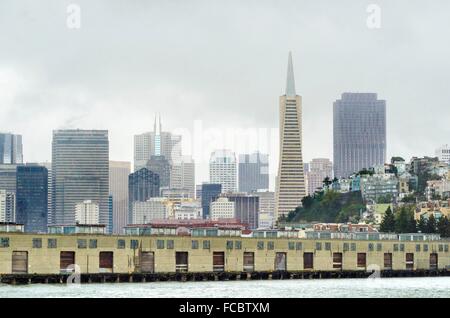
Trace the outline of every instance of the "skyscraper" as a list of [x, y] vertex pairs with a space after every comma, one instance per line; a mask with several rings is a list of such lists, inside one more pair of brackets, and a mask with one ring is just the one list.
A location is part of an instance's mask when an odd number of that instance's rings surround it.
[[134, 136], [134, 172], [146, 166], [149, 159], [150, 160], [152, 156], [163, 156], [171, 163], [181, 159], [181, 135], [174, 135], [171, 133], [162, 131], [161, 119], [159, 117], [158, 122], [155, 116], [154, 128], [152, 132], [148, 132]]
[[275, 218], [286, 215], [297, 207], [301, 205], [301, 200], [306, 194], [303, 164], [302, 147], [302, 103], [301, 96], [296, 94], [292, 59], [291, 53], [289, 53], [288, 62], [286, 88], [286, 93], [279, 98], [280, 110], [280, 153], [278, 173], [276, 184], [276, 201]]
[[99, 205], [99, 223], [108, 226], [108, 221], [109, 165], [109, 148], [108, 131], [104, 130], [56, 130], [53, 132], [52, 151], [52, 217], [55, 224], [75, 224], [75, 210], [76, 204], [81, 203], [86, 200], [91, 200]]
[[153, 197], [159, 197], [160, 189], [160, 183], [159, 176], [146, 168], [142, 168], [137, 171], [129, 175], [128, 184], [129, 194], [128, 219], [128, 223], [131, 224], [133, 220], [133, 202], [144, 202]]
[[[76, 223], [81, 224], [86, 224], [90, 225], [99, 224], [99, 206], [97, 203], [93, 202], [90, 200], [86, 200], [84, 201], [76, 204], [75, 209], [75, 213]], [[109, 197], [108, 199], [108, 212], [110, 207], [109, 202], [110, 204]]]
[[46, 168], [48, 172], [48, 187], [47, 185], [48, 191], [48, 203], [47, 216], [48, 214], [47, 224], [54, 224], [52, 212], [52, 166], [51, 162], [45, 161], [47, 162], [42, 162], [37, 164]]
[[160, 186], [161, 188], [165, 187], [165, 188], [170, 186], [171, 172], [171, 165], [169, 161], [162, 155], [154, 155], [147, 161], [146, 168], [159, 176], [159, 180]]
[[191, 156], [183, 156], [181, 160], [173, 163], [172, 166], [170, 178], [170, 188], [175, 189], [185, 189], [188, 191], [191, 198], [195, 198], [195, 163]]
[[362, 169], [384, 164], [386, 160], [386, 101], [377, 99], [377, 94], [373, 93], [344, 93], [340, 100], [335, 101], [333, 107], [333, 115], [334, 119], [333, 126], [334, 152], [334, 175], [338, 178], [345, 178]]
[[329, 159], [325, 158], [314, 158], [309, 164], [309, 170], [306, 174], [308, 183], [308, 194], [313, 195], [318, 189], [323, 187], [323, 182], [326, 177], [332, 178], [332, 170], [333, 168], [332, 163]]
[[7, 202], [7, 209], [5, 206], [5, 210], [4, 222], [15, 222], [16, 207], [16, 203], [15, 199], [16, 195], [16, 185], [17, 181], [16, 177], [17, 173], [17, 165], [13, 164], [0, 164], [0, 191], [4, 191], [5, 199], [5, 205]]
[[0, 164], [19, 164], [23, 163], [22, 136], [9, 133], [0, 133]]
[[131, 169], [131, 163], [122, 161], [109, 161], [109, 193], [112, 198], [112, 205], [113, 209], [112, 216], [112, 232], [115, 234], [122, 234], [122, 228], [128, 224], [128, 206], [129, 202], [128, 197], [128, 180]]
[[7, 190], [1, 189], [0, 190], [0, 222], [12, 222], [14, 221], [13, 217], [15, 216], [15, 211], [16, 209], [15, 204], [16, 202], [15, 197], [15, 193], [6, 191]]
[[211, 155], [209, 165], [210, 183], [217, 184], [222, 184], [222, 193], [231, 192], [237, 192], [237, 183], [236, 158], [235, 153], [228, 150], [215, 150]]
[[220, 184], [203, 183], [202, 185], [201, 192], [201, 196], [202, 208], [203, 218], [207, 219], [210, 215], [210, 206], [211, 202], [215, 200], [220, 194], [222, 191], [222, 185]]
[[239, 155], [239, 192], [249, 192], [261, 190], [267, 190], [269, 187], [269, 177], [268, 156], [267, 154], [263, 154], [259, 152], [257, 152], [250, 154], [243, 154]]
[[26, 166], [17, 166], [17, 179], [16, 202], [16, 223], [23, 224], [26, 232], [36, 232], [47, 233], [48, 202], [48, 172], [45, 167], [37, 165], [27, 164]]

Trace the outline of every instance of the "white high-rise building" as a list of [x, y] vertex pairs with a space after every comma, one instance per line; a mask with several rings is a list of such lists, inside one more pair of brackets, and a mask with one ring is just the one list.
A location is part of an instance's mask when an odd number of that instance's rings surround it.
[[435, 153], [439, 160], [440, 161], [450, 164], [450, 146], [447, 144], [437, 149]]
[[6, 222], [6, 191], [4, 190], [0, 190], [0, 222]]
[[285, 95], [281, 96], [279, 101], [280, 109], [280, 152], [278, 174], [276, 181], [276, 200], [275, 219], [281, 216], [286, 215], [301, 205], [301, 200], [306, 194], [305, 182], [302, 151], [302, 103], [301, 96], [296, 94], [292, 58], [291, 52], [289, 53], [287, 74], [286, 91]]
[[211, 155], [209, 166], [210, 179], [210, 183], [215, 184], [222, 184], [222, 193], [231, 192], [237, 192], [237, 169], [236, 158], [235, 153], [228, 150], [215, 150]]
[[171, 168], [170, 181], [170, 189], [187, 189], [189, 193], [190, 198], [195, 198], [195, 163], [191, 156], [183, 156], [180, 160], [174, 161]]
[[227, 198], [225, 197], [219, 197], [218, 199], [210, 204], [210, 215], [212, 220], [225, 219], [234, 219], [235, 217], [235, 203]]
[[0, 190], [4, 190], [6, 194], [7, 200], [7, 206], [5, 213], [6, 213], [5, 217], [4, 222], [15, 222], [16, 218], [16, 206], [15, 204], [16, 200], [17, 178], [17, 165], [13, 164], [0, 164]]
[[202, 208], [200, 202], [196, 201], [184, 201], [174, 206], [174, 219], [180, 220], [193, 219], [202, 219]]
[[95, 224], [99, 224], [99, 207], [98, 203], [94, 202], [91, 200], [86, 200], [84, 201], [76, 204], [75, 207], [75, 215], [76, 223], [81, 224], [88, 224], [92, 225]]
[[15, 195], [14, 193], [3, 190], [0, 189], [0, 222], [14, 222], [15, 220], [16, 208]]
[[132, 224], [146, 224], [152, 220], [163, 219], [167, 219], [173, 217], [173, 205], [171, 201], [165, 198], [159, 197], [153, 197], [144, 202], [137, 201], [133, 202], [132, 217]]

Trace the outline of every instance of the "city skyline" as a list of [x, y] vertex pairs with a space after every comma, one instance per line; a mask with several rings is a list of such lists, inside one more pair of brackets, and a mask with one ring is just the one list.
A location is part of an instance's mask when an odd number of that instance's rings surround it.
[[[415, 155], [433, 155], [435, 148], [448, 142], [449, 129], [446, 116], [433, 116], [445, 111], [450, 95], [444, 84], [449, 82], [446, 58], [449, 48], [436, 31], [445, 29], [448, 20], [439, 18], [449, 6], [448, 2], [439, 1], [440, 11], [433, 10], [433, 15], [423, 15], [423, 6], [403, 1], [393, 4], [383, 1], [383, 23], [381, 29], [369, 29], [366, 24], [366, 4], [353, 2], [344, 7], [329, 1], [321, 4], [293, 3], [282, 7], [271, 1], [255, 8], [250, 4], [195, 4], [184, 6], [195, 18], [186, 24], [186, 15], [166, 4], [159, 6], [156, 17], [146, 4], [127, 7], [127, 12], [134, 17], [132, 22], [117, 4], [105, 4], [110, 8], [108, 16], [103, 16], [100, 6], [82, 2], [82, 26], [80, 30], [68, 30], [60, 16], [51, 16], [45, 6], [30, 3], [23, 16], [19, 5], [6, 1], [0, 5], [8, 15], [1, 20], [0, 34], [8, 50], [0, 51], [0, 81], [4, 88], [0, 93], [0, 125], [3, 130], [23, 135], [24, 155], [26, 162], [41, 162], [51, 160], [51, 130], [60, 128], [109, 129], [112, 160], [133, 161], [132, 136], [152, 129], [154, 113], [161, 113], [167, 130], [172, 131], [182, 128], [193, 129], [194, 120], [201, 120], [205, 127], [230, 128], [262, 127], [277, 128], [277, 96], [281, 94], [285, 55], [290, 49], [301, 73], [301, 84], [304, 101], [304, 162], [319, 157], [332, 158], [332, 104], [344, 91], [375, 92], [388, 101], [387, 118], [388, 157], [398, 155], [409, 158]], [[207, 162], [202, 167], [198, 157], [193, 159], [199, 164], [197, 184], [207, 179]], [[39, 32], [38, 41], [15, 41], [31, 30]], [[56, 50], [50, 50], [40, 43], [58, 41], [62, 45]], [[107, 59], [97, 57], [89, 52], [101, 52], [112, 45]], [[66, 15], [64, 4], [52, 4], [53, 11]], [[149, 33], [145, 23], [159, 23], [162, 27]], [[438, 127], [425, 136], [415, 127]], [[137, 53], [132, 61], [122, 58], [130, 49]], [[238, 9], [235, 20], [228, 20], [227, 16], [236, 5]], [[276, 154], [270, 154], [270, 167], [277, 167]], [[430, 47], [434, 48], [434, 58], [430, 61], [425, 53]], [[401, 120], [406, 110], [411, 114], [422, 114]], [[129, 46], [114, 45], [115, 39], [125, 41]], [[200, 28], [201, 23], [211, 22], [208, 29]], [[186, 33], [181, 41], [173, 34]], [[94, 21], [97, 15], [103, 17], [102, 22]], [[169, 24], [167, 17], [169, 13], [174, 17]], [[433, 78], [433, 86], [424, 78]], [[260, 31], [265, 31], [264, 37], [258, 35]], [[121, 21], [125, 21], [117, 25], [111, 21]], [[419, 26], [413, 21], [424, 21]], [[141, 16], [135, 12], [147, 12]], [[249, 27], [248, 16], [253, 23]], [[437, 144], [429, 144], [431, 138]], [[422, 112], [425, 104], [428, 111]]]

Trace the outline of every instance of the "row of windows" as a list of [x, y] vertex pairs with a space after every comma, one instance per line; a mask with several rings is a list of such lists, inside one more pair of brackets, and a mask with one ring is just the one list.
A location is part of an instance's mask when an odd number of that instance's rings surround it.
[[[174, 240], [157, 240], [156, 245], [157, 249], [174, 249]], [[226, 241], [226, 248], [230, 250], [234, 249], [238, 250], [242, 249], [242, 241], [230, 241]], [[315, 249], [319, 251], [324, 248], [327, 251], [331, 251], [331, 242], [316, 242]], [[303, 250], [302, 242], [288, 242], [288, 250]], [[368, 243], [368, 251], [382, 251], [383, 246], [382, 243]], [[416, 252], [429, 252], [429, 244], [416, 244], [415, 249]], [[356, 243], [343, 243], [343, 251], [356, 251]], [[32, 248], [42, 248], [43, 243], [41, 238], [32, 238]], [[77, 239], [77, 245], [79, 249], [85, 249], [88, 245], [88, 239]], [[53, 238], [49, 238], [47, 241], [47, 248], [57, 248], [57, 239]], [[0, 238], [0, 248], [6, 248], [10, 246], [9, 238], [2, 237], [4, 238]], [[397, 244], [393, 244], [393, 250], [396, 252], [405, 252], [405, 244]], [[449, 244], [438, 244], [438, 252], [449, 252]], [[120, 238], [117, 242], [117, 249], [126, 249], [126, 241]], [[97, 239], [89, 239], [89, 248], [93, 249], [97, 248]], [[139, 241], [132, 239], [130, 242], [130, 248], [135, 249], [139, 248]], [[202, 249], [210, 249], [210, 240], [202, 240]], [[257, 241], [257, 250], [264, 250], [265, 246], [265, 241]], [[192, 249], [199, 249], [199, 240], [192, 240], [191, 245]], [[267, 241], [267, 250], [274, 250], [275, 246], [274, 241]]]
[[[78, 239], [77, 242], [78, 248], [81, 249], [86, 249], [87, 247], [87, 240], [85, 239]], [[97, 248], [97, 240], [95, 239], [90, 239], [89, 242], [89, 248], [93, 249]]]
[[[47, 248], [57, 248], [57, 239], [52, 238], [48, 238], [50, 239], [47, 239]], [[33, 238], [32, 243], [32, 247], [35, 248], [42, 248], [42, 239], [40, 238]]]

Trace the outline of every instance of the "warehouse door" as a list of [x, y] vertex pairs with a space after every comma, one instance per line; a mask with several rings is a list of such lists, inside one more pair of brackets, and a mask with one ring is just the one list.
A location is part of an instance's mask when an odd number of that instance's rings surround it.
[[437, 253], [433, 253], [431, 254], [430, 255], [430, 269], [434, 270], [438, 269], [438, 255]]
[[414, 254], [412, 253], [406, 253], [406, 269], [412, 270], [413, 268], [414, 270]]
[[12, 273], [15, 274], [27, 274], [28, 272], [28, 252], [24, 251], [13, 251], [12, 258]]
[[244, 257], [243, 270], [246, 272], [253, 272], [254, 270], [254, 252], [244, 252]]
[[188, 270], [188, 252], [176, 252], [176, 272], [187, 272]]
[[366, 253], [357, 253], [357, 267], [360, 268], [366, 268], [367, 264]]
[[343, 258], [342, 253], [333, 253], [333, 268], [336, 269], [341, 269], [342, 271], [342, 260]]
[[141, 266], [141, 272], [148, 273], [154, 273], [154, 252], [144, 251], [142, 252], [141, 253], [141, 260], [140, 264]]
[[392, 264], [392, 253], [384, 253], [384, 269], [387, 270], [392, 270], [393, 265]]
[[285, 271], [287, 270], [286, 253], [282, 252], [277, 252], [275, 258], [275, 270], [278, 271]]
[[213, 271], [216, 272], [223, 272], [225, 268], [225, 259], [224, 252], [213, 252]]
[[303, 267], [305, 269], [313, 269], [313, 253], [304, 253], [304, 257], [303, 258], [304, 262]]
[[99, 255], [99, 272], [102, 273], [106, 273], [104, 272], [111, 273], [113, 272], [113, 252], [100, 252]]
[[74, 268], [75, 267], [71, 266], [73, 268], [69, 269], [70, 264], [71, 265], [74, 265], [75, 263], [75, 252], [69, 251], [61, 251], [60, 254], [60, 271], [63, 272], [73, 272]]

